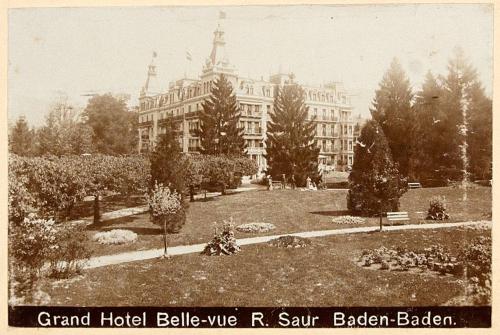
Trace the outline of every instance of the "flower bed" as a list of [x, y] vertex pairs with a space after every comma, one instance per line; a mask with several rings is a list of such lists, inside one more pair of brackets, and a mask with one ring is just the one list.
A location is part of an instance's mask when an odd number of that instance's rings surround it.
[[365, 219], [361, 217], [353, 216], [339, 216], [333, 218], [332, 221], [335, 224], [350, 224], [348, 225], [357, 224], [363, 224], [365, 221]]
[[404, 248], [396, 248], [389, 249], [383, 246], [377, 249], [367, 250], [363, 250], [361, 255], [357, 261], [359, 266], [373, 269], [399, 271], [408, 271], [444, 275], [452, 275], [458, 277], [465, 277], [467, 281], [467, 297], [472, 303], [480, 305], [491, 305], [491, 269], [492, 253], [491, 238], [482, 236], [477, 238], [471, 243], [465, 246], [457, 256], [453, 256], [440, 245], [434, 245], [421, 251], [410, 251]]
[[242, 224], [236, 227], [236, 230], [241, 231], [239, 232], [254, 233], [266, 232], [276, 228], [274, 224], [269, 223], [259, 222], [251, 222], [253, 223]]
[[113, 245], [129, 243], [135, 242], [137, 239], [137, 234], [129, 230], [117, 229], [111, 231], [103, 232], [98, 232], [93, 236], [92, 240], [100, 244]]
[[282, 248], [298, 248], [305, 247], [311, 244], [311, 240], [310, 239], [294, 236], [286, 235], [269, 241], [269, 245], [272, 246]]

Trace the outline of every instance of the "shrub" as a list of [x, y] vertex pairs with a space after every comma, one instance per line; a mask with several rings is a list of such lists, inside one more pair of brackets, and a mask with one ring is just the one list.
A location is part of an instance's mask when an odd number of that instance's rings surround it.
[[80, 274], [86, 261], [90, 258], [91, 252], [88, 248], [88, 238], [83, 224], [67, 224], [63, 225], [59, 225], [56, 237], [57, 241], [57, 245], [51, 249], [49, 256], [50, 267], [49, 270], [49, 276], [57, 278], [67, 278], [75, 274]]
[[269, 242], [269, 245], [276, 247], [283, 248], [298, 248], [305, 247], [311, 244], [311, 240], [309, 239], [296, 236], [286, 235], [287, 236], [282, 236], [278, 238], [274, 239]]
[[232, 218], [228, 221], [223, 220], [222, 231], [219, 233], [216, 228], [214, 236], [211, 241], [207, 243], [207, 244], [202, 252], [202, 254], [210, 256], [229, 255], [235, 254], [241, 250], [234, 236], [233, 227], [233, 222]]
[[35, 290], [38, 281], [47, 271], [49, 275], [57, 277], [66, 277], [81, 271], [82, 261], [91, 256], [86, 244], [87, 236], [82, 225], [57, 224], [51, 219], [47, 220], [38, 218], [35, 214], [31, 214], [21, 222], [15, 225], [11, 223], [9, 229], [9, 248], [11, 296], [24, 297], [27, 302], [32, 301], [37, 290]]
[[98, 232], [93, 236], [92, 240], [100, 244], [110, 245], [121, 244], [129, 243], [137, 241], [137, 234], [129, 230], [115, 229], [110, 231], [104, 232]]
[[492, 271], [491, 267], [492, 259], [492, 242], [490, 237], [481, 236], [477, 238], [471, 243], [466, 246], [458, 257], [464, 262], [468, 281], [468, 293], [472, 295], [477, 304], [491, 304], [491, 275]]
[[365, 219], [361, 217], [351, 216], [340, 216], [332, 218], [332, 222], [335, 224], [363, 224], [365, 221]]
[[272, 230], [276, 228], [273, 224], [269, 223], [259, 222], [254, 222], [252, 223], [242, 224], [236, 227], [236, 230], [243, 232], [252, 233], [266, 232]]
[[444, 197], [434, 196], [436, 197], [431, 198], [427, 216], [426, 219], [437, 220], [442, 220], [449, 219], [449, 215], [446, 211], [446, 202]]

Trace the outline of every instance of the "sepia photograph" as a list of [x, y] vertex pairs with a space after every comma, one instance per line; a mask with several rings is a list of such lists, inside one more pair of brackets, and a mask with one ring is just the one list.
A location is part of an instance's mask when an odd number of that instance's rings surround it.
[[494, 3], [458, 4], [409, 4], [392, 4], [149, 6], [8, 8], [8, 41], [7, 106], [8, 140], [8, 247], [8, 316], [10, 327], [55, 327], [308, 328], [323, 327], [456, 328], [492, 326], [492, 233]]

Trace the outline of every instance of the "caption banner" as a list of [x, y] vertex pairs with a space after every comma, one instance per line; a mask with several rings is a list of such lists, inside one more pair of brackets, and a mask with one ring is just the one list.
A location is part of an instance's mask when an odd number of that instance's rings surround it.
[[290, 328], [346, 328], [350, 327], [373, 328], [417, 328], [421, 327], [442, 328], [461, 328], [465, 327], [482, 328], [491, 327], [491, 307], [376, 307], [325, 307], [317, 308], [295, 307], [277, 308], [238, 307], [75, 307], [9, 306], [9, 325], [15, 327], [52, 327], [149, 328], [271, 328], [275, 327]]

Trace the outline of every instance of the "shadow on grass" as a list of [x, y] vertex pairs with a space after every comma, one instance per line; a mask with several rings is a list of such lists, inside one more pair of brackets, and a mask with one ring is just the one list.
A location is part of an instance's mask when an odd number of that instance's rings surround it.
[[337, 210], [333, 211], [317, 211], [310, 212], [308, 213], [312, 214], [327, 216], [339, 216], [350, 215], [350, 212], [347, 210]]
[[[134, 221], [140, 218], [140, 216], [138, 215], [131, 215], [129, 216], [113, 219], [102, 221], [98, 223], [93, 223], [87, 226], [87, 230], [103, 230], [103, 228], [105, 228], [109, 226], [120, 224], [126, 224]], [[113, 228], [111, 229], [115, 229], [117, 228]]]

